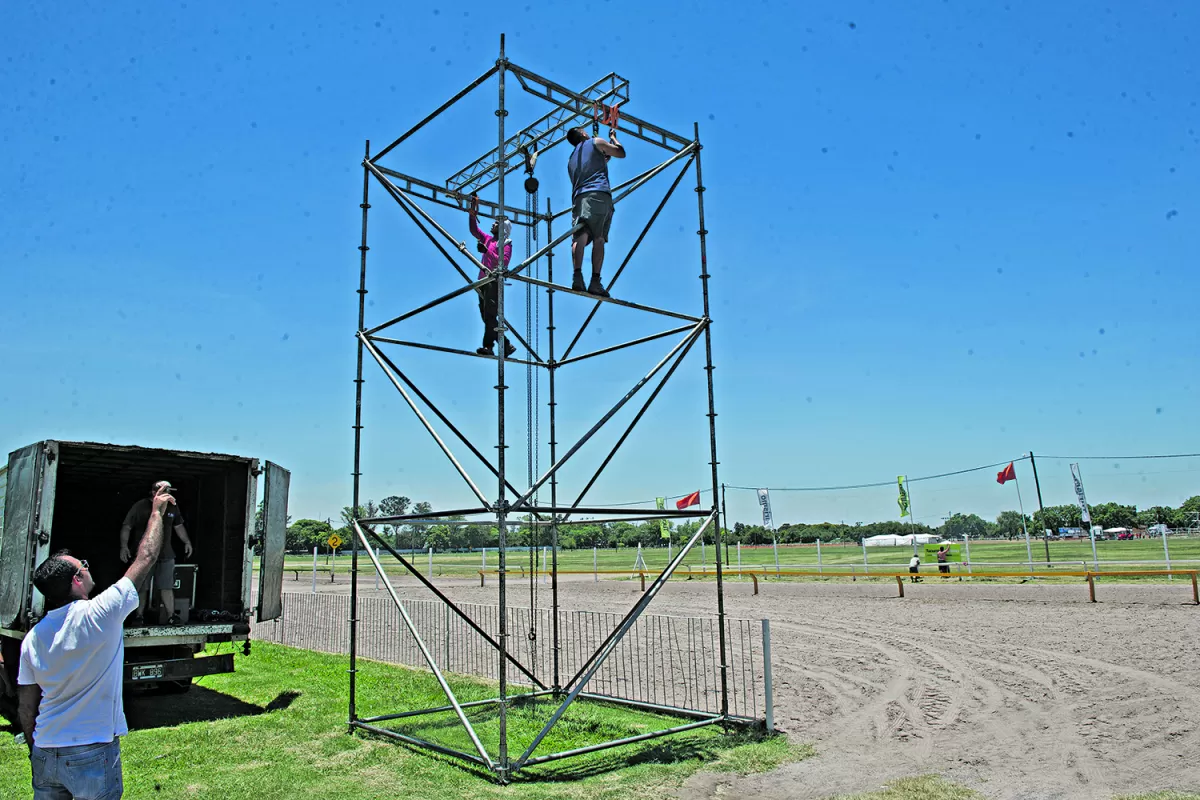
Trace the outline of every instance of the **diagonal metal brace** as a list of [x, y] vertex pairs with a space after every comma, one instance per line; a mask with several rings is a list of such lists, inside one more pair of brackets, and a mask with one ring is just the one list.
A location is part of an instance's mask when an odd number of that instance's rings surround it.
[[564, 700], [526, 750], [512, 765], [513, 771], [521, 768], [594, 675], [601, 667], [652, 601], [691, 549], [715, 519], [716, 513], [715, 508], [697, 531], [671, 562], [649, 587], [634, 607], [614, 632], [590, 660], [590, 666], [567, 685], [574, 685]]
[[[368, 527], [364, 530], [376, 543], [395, 558], [423, 585], [437, 596], [442, 602], [490, 645], [499, 651], [499, 644], [480, 626], [456, 605], [410, 562], [405, 558], [372, 529]], [[506, 660], [512, 664], [538, 688], [543, 690], [548, 688], [535, 675], [510, 653], [506, 652]]]
[[398, 610], [404, 623], [413, 637], [422, 655], [436, 678], [460, 722], [464, 727], [476, 750], [489, 768], [494, 769], [495, 765], [459, 704], [456, 696], [443, 675], [437, 663], [416, 628], [416, 627], [371, 548], [364, 531], [356, 521], [352, 521], [357, 536], [382, 579], [386, 588]]

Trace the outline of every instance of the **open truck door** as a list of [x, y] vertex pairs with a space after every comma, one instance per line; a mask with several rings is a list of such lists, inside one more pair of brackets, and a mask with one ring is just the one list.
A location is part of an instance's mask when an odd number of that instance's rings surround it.
[[259, 573], [258, 622], [273, 620], [282, 615], [282, 586], [286, 538], [288, 497], [291, 472], [267, 460], [265, 464], [265, 477], [263, 501], [264, 530]]
[[44, 598], [32, 588], [32, 570], [49, 555], [50, 533], [52, 528], [58, 449], [57, 442], [39, 442], [16, 451], [9, 455], [5, 497], [3, 543], [0, 547], [0, 628], [26, 630], [33, 621], [29, 618], [41, 616], [44, 606]]

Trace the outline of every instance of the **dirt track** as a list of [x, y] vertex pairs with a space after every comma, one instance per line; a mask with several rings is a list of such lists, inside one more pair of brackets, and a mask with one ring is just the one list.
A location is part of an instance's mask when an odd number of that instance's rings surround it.
[[[1200, 787], [1200, 696], [1199, 608], [1190, 604], [1190, 585], [1100, 586], [1098, 604], [1090, 604], [1083, 586], [940, 584], [930, 580], [908, 588], [908, 598], [897, 599], [895, 584], [767, 583], [755, 598], [748, 583], [729, 583], [726, 612], [735, 617], [772, 619], [777, 726], [796, 741], [815, 744], [818, 756], [759, 776], [697, 775], [679, 792], [682, 798], [726, 797], [813, 798], [875, 789], [891, 778], [936, 772], [994, 798], [1103, 798], [1125, 793]], [[626, 582], [591, 583], [590, 578], [563, 584], [562, 606], [606, 611], [627, 609], [637, 597], [636, 585]], [[658, 613], [710, 614], [715, 606], [713, 584], [669, 583], [651, 608]], [[445, 588], [457, 600], [495, 603], [495, 585], [482, 589], [468, 581], [446, 581]], [[428, 596], [403, 579], [404, 595]], [[320, 586], [322, 591], [347, 592], [345, 583]]]

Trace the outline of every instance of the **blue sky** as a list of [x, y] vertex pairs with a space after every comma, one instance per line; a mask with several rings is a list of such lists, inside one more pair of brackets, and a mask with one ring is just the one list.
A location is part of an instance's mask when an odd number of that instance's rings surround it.
[[[1194, 59], [1200, 8], [1156, 2], [1105, 8], [1083, 3], [692, 3], [672, 6], [611, 0], [588, 7], [546, 3], [397, 5], [392, 3], [8, 5], [0, 15], [0, 267], [5, 303], [0, 325], [0, 405], [6, 451], [43, 437], [106, 441], [258, 455], [293, 469], [292, 516], [332, 516], [349, 501], [362, 141], [377, 150], [493, 64], [502, 28], [512, 61], [576, 88], [613, 71], [631, 80], [629, 112], [684, 134], [701, 123], [722, 477], [728, 484], [809, 488], [939, 473], [1019, 457], [1024, 451], [1070, 456], [1197, 452], [1196, 324], [1200, 97]], [[702, 358], [695, 350], [591, 495], [591, 502], [618, 502], [686, 492], [709, 485]], [[452, 507], [470, 496], [376, 369], [367, 365], [365, 496], [400, 493]], [[460, 280], [376, 186], [372, 199], [369, 321], [378, 322], [459, 286]], [[699, 309], [694, 179], [687, 177], [620, 284], [618, 296], [686, 311]], [[393, 167], [439, 182], [496, 143], [493, 82], [388, 157]], [[404, 369], [490, 453], [495, 431], [494, 363], [398, 350]], [[572, 441], [668, 350], [663, 341], [562, 371], [560, 442]], [[1091, 500], [1171, 505], [1200, 492], [1200, 458], [1164, 462], [1084, 462]], [[952, 510], [993, 516], [1016, 499], [986, 471], [913, 487], [916, 518], [933, 523]], [[776, 493], [776, 521], [887, 518], [896, 513], [892, 491]], [[481, 327], [469, 297], [409, 327], [406, 337], [472, 349]], [[607, 276], [666, 187], [667, 177], [618, 209]], [[652, 331], [641, 315], [606, 308], [583, 344], [597, 348]], [[510, 464], [525, 473], [525, 372], [510, 372]], [[561, 147], [538, 163], [543, 195], [560, 207], [568, 191]], [[1038, 461], [1046, 503], [1071, 501], [1068, 460]], [[663, 152], [629, 139], [630, 158], [611, 167], [618, 181], [662, 160]], [[509, 83], [510, 131], [547, 110]], [[758, 508], [750, 491], [730, 494], [732, 517], [751, 521]], [[559, 296], [563, 329], [589, 308], [579, 299]], [[430, 209], [460, 239], [469, 237], [460, 214]], [[512, 286], [518, 325], [525, 324], [524, 289]], [[591, 473], [582, 463], [563, 472], [576, 486]], [[1025, 508], [1036, 502], [1021, 464]], [[509, 181], [510, 202], [523, 202], [518, 180]], [[579, 453], [594, 465], [605, 448]]]

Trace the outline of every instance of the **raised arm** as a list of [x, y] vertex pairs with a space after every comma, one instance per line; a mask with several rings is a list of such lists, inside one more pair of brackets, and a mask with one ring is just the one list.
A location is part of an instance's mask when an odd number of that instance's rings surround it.
[[154, 497], [151, 515], [146, 531], [140, 542], [136, 557], [126, 572], [125, 577], [129, 578], [135, 586], [140, 586], [150, 573], [158, 559], [164, 540], [163, 509], [176, 501], [163, 487]]
[[482, 230], [478, 227], [477, 221], [478, 209], [478, 196], [472, 195], [469, 202], [469, 225], [470, 231], [475, 238], [481, 242], [485, 240], [485, 235]]
[[607, 156], [617, 158], [625, 158], [626, 152], [624, 148], [616, 138], [615, 131], [610, 131], [610, 137], [607, 141], [599, 137], [595, 137], [593, 141], [594, 145], [598, 151]]

